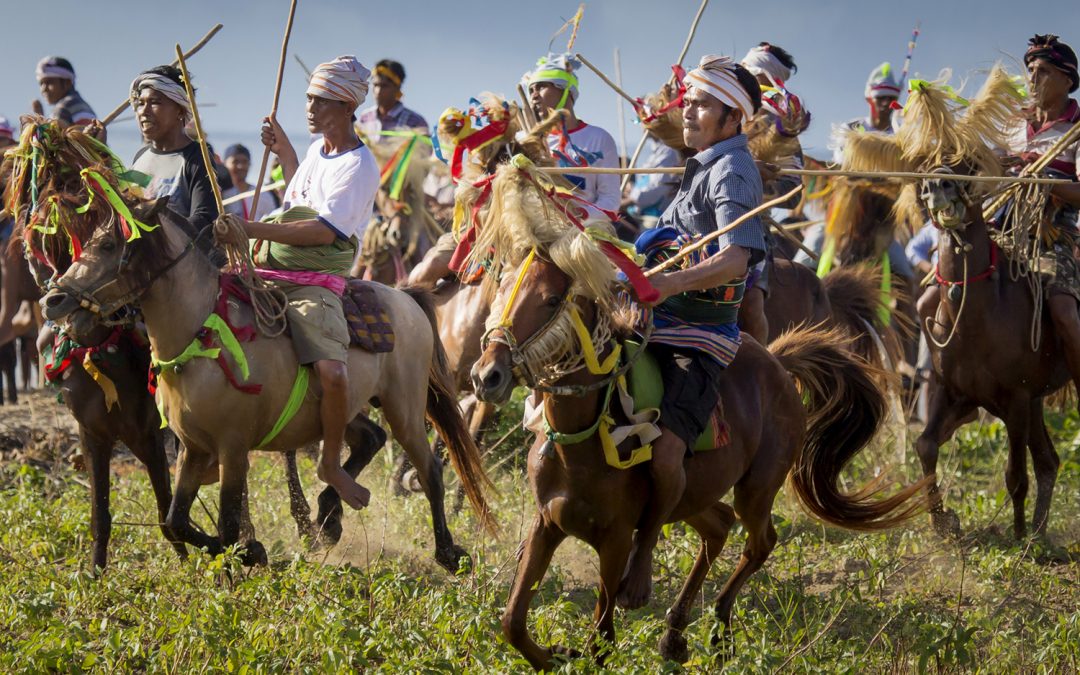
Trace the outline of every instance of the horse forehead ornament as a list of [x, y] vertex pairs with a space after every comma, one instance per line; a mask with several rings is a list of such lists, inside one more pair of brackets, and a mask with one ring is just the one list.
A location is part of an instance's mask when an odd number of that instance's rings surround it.
[[937, 167], [931, 172], [942, 176], [938, 178], [926, 179], [922, 181], [919, 197], [925, 205], [932, 221], [938, 228], [950, 230], [963, 227], [967, 216], [967, 212], [970, 202], [961, 183], [948, 177], [956, 173], [949, 167]]

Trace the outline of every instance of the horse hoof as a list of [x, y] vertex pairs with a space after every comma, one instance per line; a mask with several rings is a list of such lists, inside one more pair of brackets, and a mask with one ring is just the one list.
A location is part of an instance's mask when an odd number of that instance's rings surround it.
[[471, 572], [472, 568], [472, 561], [471, 557], [464, 548], [455, 545], [448, 551], [436, 551], [436, 562], [445, 569], [453, 574], [457, 574], [460, 572]]
[[734, 638], [730, 630], [726, 628], [721, 628], [712, 635], [712, 645], [716, 652], [715, 656], [715, 660], [718, 666], [722, 666], [735, 656], [735, 643]]
[[949, 509], [945, 509], [939, 512], [935, 512], [931, 513], [933, 526], [938, 536], [944, 539], [959, 539], [962, 533], [959, 518], [955, 512]]
[[249, 567], [254, 566], [258, 566], [263, 567], [268, 566], [268, 555], [263, 545], [259, 541], [252, 540], [247, 543], [241, 556], [241, 560], [244, 565]]
[[577, 659], [582, 657], [582, 653], [580, 651], [570, 648], [558, 645], [554, 645], [550, 649], [553, 658], [560, 660], [564, 660]]
[[661, 654], [665, 659], [678, 663], [684, 663], [689, 660], [689, 653], [687, 641], [681, 632], [668, 629], [660, 639], [659, 650]]
[[317, 521], [312, 523], [313, 530], [315, 534], [312, 540], [312, 548], [330, 548], [337, 544], [342, 536], [343, 530], [339, 516], [336, 518], [331, 517], [324, 520], [320, 526]]
[[422, 493], [423, 489], [418, 478], [418, 471], [414, 468], [408, 470], [403, 476], [401, 482], [401, 486], [405, 493], [403, 494], [414, 493]]
[[616, 598], [616, 602], [619, 607], [628, 610], [640, 609], [646, 605], [651, 597], [652, 587], [652, 583], [651, 578], [647, 578], [643, 581], [638, 583], [632, 583], [629, 577], [624, 578]]

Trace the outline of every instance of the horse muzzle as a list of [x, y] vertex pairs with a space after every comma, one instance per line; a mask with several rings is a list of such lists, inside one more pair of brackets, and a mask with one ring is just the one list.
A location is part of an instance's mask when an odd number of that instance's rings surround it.
[[[83, 307], [79, 298], [59, 288], [55, 288], [42, 297], [39, 302], [44, 316], [51, 321], [60, 321]], [[92, 312], [93, 308], [85, 308]]]
[[502, 363], [497, 358], [489, 361], [483, 358], [472, 367], [471, 378], [475, 394], [481, 401], [494, 404], [503, 404], [509, 399], [514, 387], [514, 378], [509, 367]]

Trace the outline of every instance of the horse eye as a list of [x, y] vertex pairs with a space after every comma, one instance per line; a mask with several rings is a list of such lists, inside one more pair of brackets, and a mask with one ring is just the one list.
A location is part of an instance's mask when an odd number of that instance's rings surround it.
[[101, 249], [106, 252], [111, 252], [115, 250], [117, 246], [116, 240], [110, 237], [103, 240], [101, 244]]
[[545, 304], [549, 307], [557, 307], [561, 302], [561, 298], [558, 296], [551, 296], [545, 300]]

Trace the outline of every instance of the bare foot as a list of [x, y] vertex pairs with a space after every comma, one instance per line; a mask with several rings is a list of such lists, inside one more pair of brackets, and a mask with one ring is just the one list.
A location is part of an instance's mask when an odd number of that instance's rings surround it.
[[355, 509], [367, 507], [370, 501], [370, 490], [360, 485], [341, 467], [335, 467], [327, 472], [320, 466], [318, 472], [319, 478], [335, 489], [344, 503]]
[[637, 609], [647, 604], [651, 595], [652, 587], [651, 575], [652, 561], [652, 550], [636, 550], [632, 556], [627, 572], [622, 581], [616, 600], [617, 604], [625, 609]]

